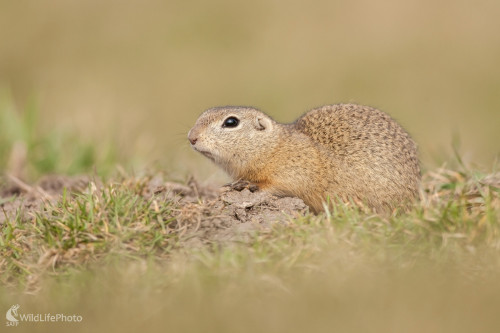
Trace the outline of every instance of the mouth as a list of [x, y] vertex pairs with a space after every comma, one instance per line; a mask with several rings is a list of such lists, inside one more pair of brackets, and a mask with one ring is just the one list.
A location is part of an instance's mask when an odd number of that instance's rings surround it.
[[213, 154], [207, 151], [200, 151], [201, 155], [202, 154], [213, 161], [215, 161], [215, 159], [213, 155]]
[[192, 145], [192, 148], [203, 155], [208, 158], [214, 162], [215, 162], [215, 158], [211, 152], [204, 150], [199, 149], [196, 147]]

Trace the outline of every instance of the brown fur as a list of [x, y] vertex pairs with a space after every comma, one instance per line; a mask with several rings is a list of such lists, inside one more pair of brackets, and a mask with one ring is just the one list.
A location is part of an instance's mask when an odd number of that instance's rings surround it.
[[[420, 172], [416, 146], [413, 140], [390, 116], [374, 108], [351, 104], [326, 105], [309, 111], [292, 124], [280, 124], [259, 110], [247, 107], [220, 107], [207, 110], [201, 115], [188, 135], [194, 149], [207, 156], [224, 169], [236, 180], [244, 180], [256, 184], [262, 189], [281, 196], [298, 196], [316, 212], [322, 211], [326, 200], [350, 202], [360, 206], [366, 206], [378, 212], [387, 212], [399, 207], [404, 209], [416, 197], [420, 180]], [[230, 116], [239, 118], [239, 125], [234, 128], [223, 128], [222, 123]]]

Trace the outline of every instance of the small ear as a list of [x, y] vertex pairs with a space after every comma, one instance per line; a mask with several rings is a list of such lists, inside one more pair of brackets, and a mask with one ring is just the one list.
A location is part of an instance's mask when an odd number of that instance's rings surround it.
[[269, 118], [265, 117], [257, 116], [254, 123], [255, 128], [260, 131], [265, 130], [271, 130], [273, 125], [272, 122]]

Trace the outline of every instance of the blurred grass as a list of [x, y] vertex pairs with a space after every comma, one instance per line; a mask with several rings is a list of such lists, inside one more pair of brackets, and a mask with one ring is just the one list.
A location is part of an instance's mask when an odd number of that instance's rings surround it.
[[34, 103], [26, 106], [24, 110], [18, 110], [12, 102], [6, 91], [0, 91], [0, 169], [16, 177], [23, 179], [34, 180], [45, 174], [75, 174], [96, 172], [100, 176], [108, 175], [112, 172], [119, 161], [118, 155], [111, 142], [94, 142], [82, 139], [76, 134], [62, 128], [41, 129], [39, 125], [39, 111]]
[[185, 135], [203, 109], [216, 105], [241, 104], [259, 107], [281, 121], [292, 121], [303, 112], [318, 105], [352, 101], [377, 107], [390, 113], [404, 125], [419, 143], [425, 165], [441, 165], [452, 153], [449, 147], [455, 132], [462, 138], [462, 154], [466, 162], [488, 167], [499, 154], [500, 92], [500, 40], [499, 1], [484, 0], [476, 2], [415, 0], [401, 2], [393, 0], [374, 3], [367, 0], [345, 1], [316, 1], [312, 4], [298, 1], [260, 0], [251, 2], [219, 0], [210, 3], [201, 1], [132, 1], [128, 2], [88, 0], [80, 3], [57, 0], [50, 3], [0, 1], [0, 83], [12, 89], [15, 106], [22, 111], [34, 95], [38, 101], [40, 129], [50, 128], [55, 124], [87, 139], [116, 141], [119, 150], [147, 164], [155, 161], [172, 169], [199, 172], [196, 164], [203, 163], [212, 172], [216, 169], [201, 157], [192, 155], [186, 142]]

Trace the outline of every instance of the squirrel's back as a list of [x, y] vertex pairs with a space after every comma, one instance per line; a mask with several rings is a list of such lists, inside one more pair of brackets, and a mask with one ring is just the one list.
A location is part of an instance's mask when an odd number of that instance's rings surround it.
[[305, 114], [292, 124], [297, 130], [307, 135], [314, 142], [325, 148], [325, 152], [332, 164], [332, 182], [331, 187], [353, 199], [366, 202], [371, 206], [377, 206], [389, 208], [403, 199], [408, 202], [417, 195], [420, 178], [420, 171], [416, 144], [402, 127], [386, 113], [371, 107], [352, 104], [336, 104], [313, 109]]

